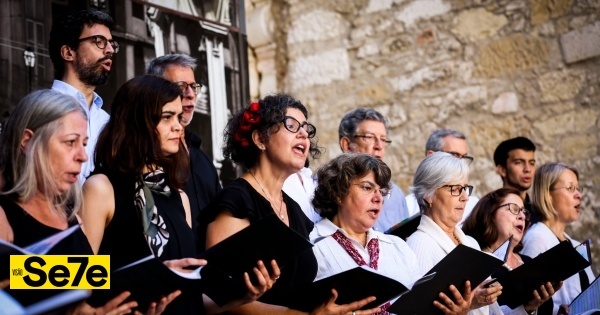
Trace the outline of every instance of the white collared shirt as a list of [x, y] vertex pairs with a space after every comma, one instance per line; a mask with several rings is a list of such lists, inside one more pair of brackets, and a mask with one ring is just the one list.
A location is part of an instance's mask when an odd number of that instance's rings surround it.
[[[401, 239], [392, 235], [388, 235], [369, 229], [367, 236], [367, 243], [374, 238], [379, 238], [379, 252], [378, 269], [373, 271], [397, 281], [401, 283], [410, 289], [415, 281], [419, 279], [419, 269], [417, 260], [415, 255], [405, 242]], [[339, 228], [328, 219], [325, 218], [316, 224], [309, 236], [310, 240], [315, 244], [313, 251], [317, 259], [318, 265], [318, 271], [315, 281], [359, 266], [355, 261], [339, 243], [331, 236], [339, 229], [343, 234], [347, 236], [344, 230]], [[367, 249], [363, 247], [357, 242], [351, 239], [352, 244], [367, 264], [367, 266], [370, 262], [370, 257]]]
[[79, 181], [81, 185], [94, 169], [94, 153], [98, 138], [100, 133], [108, 121], [110, 117], [108, 113], [101, 109], [103, 102], [102, 98], [98, 94], [94, 92], [94, 95], [91, 108], [87, 103], [84, 95], [74, 87], [60, 80], [54, 80], [53, 82], [52, 89], [64, 94], [74, 97], [84, 109], [88, 117], [88, 137], [89, 137], [86, 148], [86, 152], [88, 156], [88, 160], [82, 166], [81, 172], [79, 175]]

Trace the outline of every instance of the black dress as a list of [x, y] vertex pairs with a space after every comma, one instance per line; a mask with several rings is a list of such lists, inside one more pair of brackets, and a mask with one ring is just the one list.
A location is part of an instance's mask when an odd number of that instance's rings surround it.
[[[251, 224], [274, 211], [269, 202], [244, 179], [239, 178], [224, 188], [210, 204], [201, 212], [199, 226], [199, 253], [205, 249], [207, 225], [213, 221], [221, 211], [228, 210], [234, 217], [249, 220]], [[293, 302], [290, 292], [296, 287], [312, 283], [316, 275], [317, 269], [317, 262], [312, 250], [309, 250], [293, 263], [289, 264], [282, 271], [281, 276], [274, 286], [261, 297], [259, 301], [270, 304], [291, 307]], [[313, 227], [313, 223], [305, 215], [298, 204], [286, 194], [282, 193], [287, 208], [289, 223], [289, 227], [307, 239]]]
[[[6, 215], [8, 222], [13, 230], [14, 236], [14, 244], [20, 247], [26, 247], [60, 232], [63, 230], [48, 226], [38, 221], [12, 200], [8, 197], [4, 195], [0, 195], [0, 207], [2, 207]], [[78, 229], [55, 245], [50, 250], [47, 254], [52, 255], [92, 255], [93, 251], [85, 235], [81, 229]], [[5, 289], [22, 304], [26, 306], [60, 292], [60, 290], [15, 290]], [[75, 217], [68, 222], [69, 227], [79, 224]]]
[[[162, 261], [192, 257], [196, 257], [196, 244], [192, 230], [187, 224], [180, 193], [173, 193], [168, 197], [162, 194], [152, 193], [158, 213], [164, 222], [169, 235], [166, 244], [153, 252], [145, 238], [141, 217], [134, 203], [135, 199], [135, 186], [136, 176], [127, 176], [123, 174], [106, 174], [114, 189], [115, 207], [113, 217], [105, 230], [98, 254], [111, 255], [111, 269], [115, 270], [130, 263], [148, 256], [152, 254]], [[167, 308], [164, 314], [203, 314], [204, 310], [201, 296], [199, 292], [187, 292], [176, 298]]]

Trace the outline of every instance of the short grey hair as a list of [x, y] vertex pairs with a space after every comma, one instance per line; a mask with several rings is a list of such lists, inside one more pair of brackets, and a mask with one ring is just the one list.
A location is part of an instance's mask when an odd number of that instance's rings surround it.
[[458, 131], [453, 130], [449, 129], [439, 129], [433, 131], [429, 137], [426, 143], [425, 150], [425, 156], [429, 150], [436, 152], [442, 151], [444, 146], [444, 138], [449, 136], [460, 139], [467, 140], [464, 134]]
[[414, 194], [422, 214], [429, 210], [429, 205], [425, 200], [433, 197], [437, 189], [445, 185], [455, 184], [459, 181], [467, 179], [469, 172], [469, 164], [463, 159], [458, 159], [449, 153], [441, 152], [435, 152], [424, 159], [419, 165], [414, 175], [413, 184], [409, 189]]
[[[42, 187], [42, 191], [49, 203], [51, 209], [56, 210], [59, 215], [66, 217], [72, 217], [81, 209], [82, 203], [81, 189], [78, 183], [73, 184], [68, 192], [61, 196], [55, 196], [56, 189], [56, 180], [52, 178], [51, 167], [52, 156], [49, 156], [48, 142], [52, 136], [62, 124], [62, 118], [73, 112], [80, 113], [87, 121], [87, 113], [75, 98], [53, 90], [46, 89], [36, 91], [29, 94], [20, 101], [6, 121], [5, 127], [0, 137], [0, 194], [12, 196], [21, 203], [31, 200], [38, 192], [38, 188]], [[28, 144], [28, 155], [21, 147], [21, 140], [26, 130], [31, 130], [33, 135]], [[68, 205], [72, 205], [72, 211], [67, 210]]]
[[341, 121], [338, 129], [339, 139], [346, 137], [350, 139], [354, 138], [359, 124], [366, 120], [377, 121], [383, 123], [388, 134], [389, 130], [389, 125], [387, 119], [382, 114], [377, 111], [373, 109], [367, 108], [358, 108], [347, 112], [344, 116]]
[[193, 70], [195, 70], [197, 66], [196, 58], [190, 56], [186, 54], [177, 53], [169, 54], [154, 58], [147, 65], [146, 70], [146, 74], [157, 75], [163, 77], [166, 69], [171, 66], [189, 67]]

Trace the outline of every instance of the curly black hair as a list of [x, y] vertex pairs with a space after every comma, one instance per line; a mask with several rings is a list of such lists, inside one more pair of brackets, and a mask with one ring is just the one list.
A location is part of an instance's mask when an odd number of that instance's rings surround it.
[[[251, 125], [247, 131], [242, 128], [242, 122], [245, 112], [250, 110], [251, 103], [247, 105], [237, 112], [229, 121], [224, 132], [224, 141], [223, 154], [226, 159], [230, 159], [248, 169], [252, 167], [257, 163], [260, 149], [252, 142], [252, 134], [254, 130], [258, 131], [263, 141], [267, 141], [273, 133], [277, 132], [282, 126], [278, 124], [283, 121], [288, 108], [295, 108], [299, 110], [308, 118], [308, 113], [306, 107], [298, 100], [288, 94], [282, 93], [269, 95], [258, 101], [259, 108], [257, 113], [260, 119], [257, 123]], [[311, 158], [316, 159], [320, 156], [321, 152], [317, 144], [316, 138], [311, 138], [310, 143], [309, 154]]]

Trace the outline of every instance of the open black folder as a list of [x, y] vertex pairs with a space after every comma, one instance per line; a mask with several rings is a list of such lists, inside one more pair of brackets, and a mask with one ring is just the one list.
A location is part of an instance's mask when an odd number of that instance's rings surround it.
[[243, 273], [248, 272], [252, 279], [253, 274], [252, 270], [258, 260], [263, 260], [266, 266], [270, 266], [270, 261], [275, 259], [284, 273], [284, 266], [306, 250], [311, 248], [312, 244], [294, 231], [287, 227], [275, 214], [270, 214], [212, 247], [201, 254], [200, 258], [207, 260], [207, 265], [196, 269], [188, 273], [178, 272], [167, 267], [158, 259], [150, 256], [115, 271], [111, 274], [111, 290], [95, 290], [92, 296], [88, 301], [93, 306], [101, 305], [125, 290], [132, 292], [131, 299], [138, 302], [138, 309], [145, 310], [151, 301], [157, 301], [160, 297], [177, 290], [198, 292], [198, 299], [203, 292], [216, 303], [222, 305], [230, 301], [240, 298], [246, 293], [247, 289], [243, 279]]
[[600, 277], [597, 277], [590, 285], [586, 290], [582, 292], [573, 300], [569, 306], [569, 314], [578, 314], [594, 309], [600, 309]]
[[491, 255], [461, 244], [454, 249], [428, 272], [422, 279], [417, 281], [413, 286], [411, 290], [399, 297], [390, 307], [387, 311], [400, 315], [404, 314], [408, 315], [421, 314], [442, 314], [442, 311], [437, 308], [433, 305], [433, 300], [439, 300], [439, 293], [443, 291], [446, 295], [451, 296], [449, 287], [452, 283], [455, 286], [462, 292], [466, 280], [470, 281], [472, 290], [481, 283], [496, 270], [502, 266], [503, 261]]
[[572, 276], [590, 265], [590, 263], [577, 252], [569, 241], [564, 241], [542, 253], [528, 262], [518, 267], [511, 271], [501, 271], [493, 275], [503, 287], [502, 293], [499, 297], [498, 302], [501, 305], [505, 305], [514, 308], [525, 303], [533, 298], [533, 290], [539, 288], [543, 283], [550, 282], [557, 282], [562, 281]]
[[255, 278], [252, 270], [261, 259], [270, 272], [270, 261], [275, 259], [282, 273], [286, 273], [285, 266], [297, 259], [303, 253], [312, 248], [312, 244], [306, 239], [286, 225], [274, 213], [266, 216], [200, 254], [198, 258], [207, 259], [207, 266], [201, 270], [202, 279], [206, 281], [205, 292], [216, 304], [221, 305], [241, 297], [247, 292], [243, 276], [244, 272], [248, 272], [251, 279]]
[[365, 267], [357, 267], [314, 282], [302, 288], [298, 288], [294, 294], [296, 302], [294, 306], [299, 310], [309, 312], [325, 302], [331, 297], [331, 291], [334, 287], [339, 294], [335, 304], [347, 304], [371, 296], [375, 296], [376, 300], [366, 305], [362, 309], [369, 309], [382, 304], [409, 290], [402, 283], [377, 273], [372, 269]]
[[203, 283], [198, 269], [198, 270], [187, 273], [171, 269], [158, 259], [153, 256], [149, 256], [130, 264], [116, 270], [111, 273], [111, 278], [110, 289], [106, 290], [94, 290], [92, 296], [86, 301], [91, 305], [95, 307], [101, 306], [124, 291], [130, 291], [131, 295], [127, 300], [135, 300], [138, 304], [137, 309], [144, 311], [148, 309], [151, 302], [157, 302], [163, 297], [177, 290], [194, 290], [198, 292], [198, 297], [201, 298], [201, 293], [203, 289]]
[[0, 239], [0, 280], [7, 279], [9, 278], [10, 264], [10, 255], [42, 255], [50, 253], [55, 246], [65, 240], [76, 231], [80, 230], [80, 225], [75, 225], [67, 229], [35, 243], [23, 248]]
[[398, 223], [386, 231], [384, 232], [387, 234], [391, 234], [399, 237], [405, 240], [412, 234], [416, 231], [420, 223], [421, 216], [420, 212], [409, 217]]

